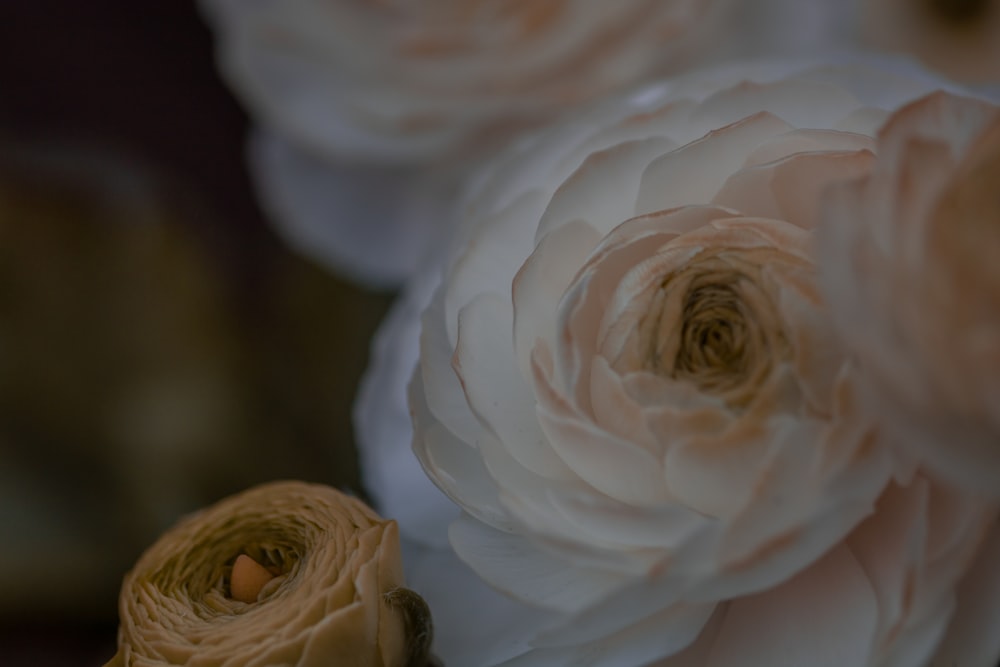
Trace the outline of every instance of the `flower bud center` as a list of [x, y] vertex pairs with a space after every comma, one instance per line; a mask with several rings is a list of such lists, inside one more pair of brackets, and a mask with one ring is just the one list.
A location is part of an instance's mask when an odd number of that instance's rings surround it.
[[245, 554], [240, 554], [234, 562], [230, 577], [230, 594], [233, 599], [246, 603], [251, 603], [257, 601], [259, 595], [264, 586], [276, 576], [263, 566], [253, 559]]

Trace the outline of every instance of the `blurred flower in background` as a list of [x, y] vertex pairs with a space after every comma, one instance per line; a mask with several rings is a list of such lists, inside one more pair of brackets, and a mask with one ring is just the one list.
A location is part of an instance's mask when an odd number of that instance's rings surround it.
[[954, 484], [1000, 498], [1000, 273], [996, 259], [1000, 256], [1000, 106], [973, 99], [941, 94], [906, 108], [879, 132], [878, 161], [869, 176], [838, 187], [826, 196], [820, 245], [826, 290], [841, 336], [866, 371], [869, 383], [864, 403], [896, 437], [900, 446], [916, 461], [922, 460]]
[[220, 68], [262, 128], [251, 155], [264, 205], [294, 246], [367, 283], [393, 286], [411, 272], [426, 248], [446, 229], [451, 194], [470, 161], [504, 144], [518, 131], [548, 120], [560, 112], [621, 87], [683, 68], [707, 50], [728, 0], [628, 0], [612, 3], [596, 0], [436, 0], [421, 3], [296, 0], [247, 3], [229, 0], [202, 0], [202, 5], [218, 36]]

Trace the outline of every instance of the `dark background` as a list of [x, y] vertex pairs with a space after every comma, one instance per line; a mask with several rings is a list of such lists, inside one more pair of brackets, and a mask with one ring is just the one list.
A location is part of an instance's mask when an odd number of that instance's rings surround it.
[[[239, 324], [261, 361], [251, 371], [261, 389], [263, 410], [273, 412], [296, 444], [294, 462], [276, 463], [241, 478], [223, 479], [206, 494], [217, 498], [269, 477], [297, 477], [334, 484], [360, 492], [350, 430], [350, 402], [366, 360], [368, 341], [390, 300], [387, 295], [370, 293], [320, 273], [320, 269], [293, 256], [271, 232], [256, 204], [243, 160], [248, 118], [216, 74], [211, 33], [192, 2], [169, 0], [10, 0], [0, 3], [0, 142], [82, 145], [137, 159], [199, 203], [181, 222], [205, 249], [222, 283], [228, 317]], [[100, 665], [114, 653], [117, 618], [114, 587], [96, 586], [83, 614], [79, 600], [68, 600], [65, 607], [41, 604], [24, 608], [18, 600], [0, 600], [0, 665]], [[109, 530], [109, 558], [133, 562], [150, 535], [116, 535], [114, 525]], [[292, 273], [310, 286], [269, 298], [269, 288]], [[81, 480], [92, 476], [84, 454], [74, 473]], [[89, 490], [80, 493], [109, 493], [105, 487]], [[0, 428], [4, 418], [6, 406], [0, 405]]]

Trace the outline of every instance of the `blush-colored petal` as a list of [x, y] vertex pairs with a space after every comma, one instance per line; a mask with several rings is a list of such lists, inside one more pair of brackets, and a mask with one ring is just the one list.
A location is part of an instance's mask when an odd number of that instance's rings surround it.
[[[794, 128], [775, 116], [762, 112], [712, 132], [703, 138], [675, 150], [654, 161], [644, 171], [635, 206], [636, 215], [693, 204], [708, 204], [725, 180], [726, 176], [741, 167], [749, 152], [770, 138]], [[670, 183], [670, 188], [663, 187], [663, 183]]]
[[588, 255], [600, 240], [600, 235], [588, 224], [582, 221], [573, 221], [559, 227], [541, 238], [532, 254], [524, 263], [513, 281], [512, 294], [514, 309], [513, 335], [518, 367], [524, 379], [530, 379], [531, 352], [538, 337], [547, 340], [550, 348], [556, 344], [556, 313], [560, 299]]
[[841, 547], [833, 550], [806, 571], [772, 590], [730, 602], [705, 667], [727, 667], [740, 664], [756, 664], [771, 667], [800, 667], [804, 665], [819, 667], [837, 667], [866, 664], [878, 615], [878, 607], [864, 572], [847, 549]]

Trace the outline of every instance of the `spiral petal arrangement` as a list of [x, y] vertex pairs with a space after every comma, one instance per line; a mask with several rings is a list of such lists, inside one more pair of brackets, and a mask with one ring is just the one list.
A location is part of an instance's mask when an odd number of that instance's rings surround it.
[[183, 520], [145, 552], [124, 580], [120, 597], [119, 651], [108, 667], [184, 665], [255, 665], [421, 667], [427, 664], [431, 634], [429, 614], [420, 597], [404, 588], [396, 522], [382, 519], [360, 501], [328, 487], [300, 482], [274, 482], [245, 491]]

